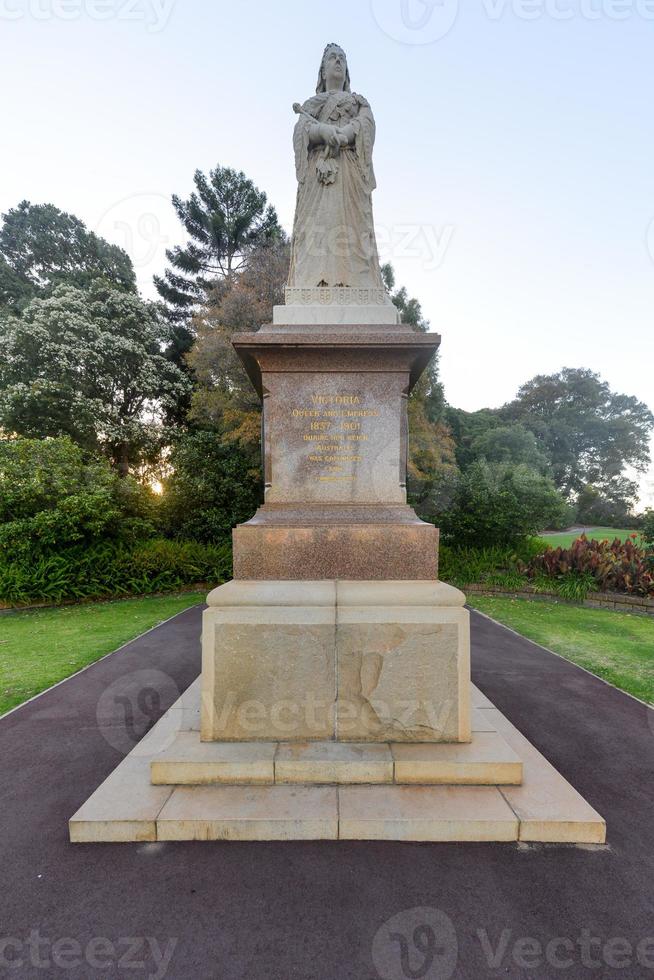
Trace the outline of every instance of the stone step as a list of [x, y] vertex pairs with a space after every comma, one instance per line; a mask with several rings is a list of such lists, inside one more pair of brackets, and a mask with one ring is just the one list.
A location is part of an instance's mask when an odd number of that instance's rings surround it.
[[216, 840], [334, 840], [338, 838], [338, 812], [337, 789], [333, 787], [269, 786], [200, 786], [202, 787], [176, 787], [157, 817], [157, 839], [161, 841]]
[[471, 743], [404, 743], [400, 744], [354, 743], [327, 741], [298, 743], [244, 742], [201, 742], [197, 731], [183, 731], [151, 761], [151, 780], [154, 785], [269, 784], [383, 784], [519, 785], [522, 779], [522, 761], [497, 731], [474, 732]]
[[497, 789], [492, 787], [476, 788], [386, 786], [312, 787], [287, 785], [262, 787], [227, 786], [179, 787], [174, 790], [157, 817], [157, 839], [161, 841], [215, 840], [329, 840], [344, 839], [367, 840], [460, 841], [516, 841], [518, 837], [518, 819]]
[[514, 841], [518, 839], [519, 825], [518, 818], [496, 787], [405, 786], [389, 786], [348, 786], [339, 789], [339, 838], [355, 840], [435, 841]]
[[[213, 785], [197, 786], [151, 785], [151, 769], [185, 732], [188, 743], [199, 744], [197, 725], [198, 688], [194, 684], [70, 819], [70, 838], [72, 842], [183, 840], [246, 840], [369, 839], [449, 841], [534, 841], [601, 844], [605, 841], [606, 825], [599, 815], [488, 700], [479, 710], [481, 727], [499, 731], [523, 762], [524, 780], [522, 786], [346, 785]], [[269, 754], [265, 766], [275, 769]], [[252, 767], [262, 762], [254, 756]]]

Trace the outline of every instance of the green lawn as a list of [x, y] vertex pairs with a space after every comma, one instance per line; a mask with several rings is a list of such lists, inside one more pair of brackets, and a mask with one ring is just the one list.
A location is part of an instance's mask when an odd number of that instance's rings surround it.
[[[589, 527], [584, 532], [589, 539], [597, 539], [601, 540], [606, 539], [613, 541], [616, 537], [623, 541], [635, 532], [633, 530], [602, 527]], [[547, 542], [547, 544], [553, 547], [568, 547], [583, 533], [579, 531], [571, 533], [542, 534], [541, 538]], [[638, 543], [640, 543], [640, 535], [638, 535]]]
[[529, 638], [646, 702], [654, 705], [654, 618], [543, 601], [471, 596], [469, 600], [470, 605]]
[[0, 715], [91, 663], [159, 623], [205, 599], [205, 593], [185, 593], [162, 597], [148, 597], [62, 607], [38, 611], [25, 611], [0, 615]]

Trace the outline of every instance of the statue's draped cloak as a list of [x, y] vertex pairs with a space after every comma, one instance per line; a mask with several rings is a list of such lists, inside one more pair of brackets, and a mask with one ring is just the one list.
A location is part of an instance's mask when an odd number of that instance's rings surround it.
[[[374, 230], [371, 194], [376, 185], [372, 160], [376, 125], [369, 104], [362, 96], [347, 92], [319, 93], [305, 102], [303, 108], [315, 121], [341, 127], [352, 124], [355, 134], [354, 143], [344, 148], [331, 160], [327, 160], [324, 144], [310, 146], [309, 133], [313, 122], [301, 114], [294, 130], [294, 145], [298, 190], [288, 286], [311, 286], [383, 287]], [[320, 180], [318, 168], [326, 164], [336, 170], [330, 183]]]

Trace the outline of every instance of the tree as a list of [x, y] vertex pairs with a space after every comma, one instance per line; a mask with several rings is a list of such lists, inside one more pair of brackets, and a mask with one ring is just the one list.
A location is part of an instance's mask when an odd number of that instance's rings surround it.
[[642, 473], [650, 463], [649, 438], [654, 425], [654, 416], [648, 407], [634, 397], [616, 393], [596, 374], [589, 370], [564, 368], [559, 374], [535, 377], [520, 388], [516, 399], [500, 410], [504, 420], [520, 422], [533, 432], [552, 464], [552, 475], [557, 486], [569, 497], [579, 492], [589, 483], [601, 491], [622, 475], [627, 466]]
[[[441, 421], [430, 420], [428, 412], [428, 399], [419, 391], [416, 397], [410, 397], [408, 405], [409, 427], [409, 455], [407, 471], [407, 481], [408, 499], [422, 519], [435, 521], [450, 503], [458, 474], [455, 458], [455, 447], [449, 428]], [[430, 380], [424, 375], [417, 384], [427, 386]]]
[[190, 239], [185, 247], [178, 246], [166, 253], [172, 268], [167, 270], [163, 278], [155, 276], [154, 280], [157, 290], [168, 305], [168, 313], [173, 322], [187, 324], [195, 311], [223, 281], [230, 281], [243, 267], [248, 256], [254, 248], [266, 242], [284, 237], [274, 208], [267, 204], [267, 197], [242, 173], [219, 165], [207, 176], [197, 169], [194, 176], [195, 190], [187, 201], [173, 194], [173, 206]]
[[406, 286], [395, 290], [396, 282], [395, 273], [391, 263], [386, 263], [381, 268], [382, 278], [394, 304], [400, 311], [402, 315], [402, 322], [421, 332], [429, 331], [430, 323], [423, 317], [421, 305], [416, 298], [409, 298]]
[[526, 465], [491, 464], [481, 458], [472, 464], [460, 478], [455, 492], [452, 506], [442, 515], [440, 522], [441, 529], [447, 540], [457, 546], [476, 547], [503, 546], [516, 543], [525, 536], [536, 534], [545, 527], [559, 525], [566, 515], [566, 504], [550, 478], [536, 473]]
[[0, 550], [5, 560], [35, 559], [43, 553], [60, 553], [63, 548], [75, 545], [88, 545], [109, 539], [126, 541], [148, 537], [153, 533], [154, 506], [151, 493], [131, 478], [121, 480], [105, 459], [91, 456], [67, 436], [54, 439], [0, 439]]
[[247, 467], [244, 463], [244, 457], [237, 442], [224, 439], [218, 433], [210, 431], [199, 431], [180, 434], [174, 445], [170, 459], [171, 474], [164, 482], [163, 513], [167, 531], [172, 536], [191, 539], [206, 543], [218, 543], [229, 537], [232, 527], [250, 518], [261, 502], [261, 479], [258, 465]]
[[17, 207], [2, 215], [3, 223], [0, 229], [0, 308], [19, 312], [33, 297], [49, 295], [58, 285], [70, 285], [85, 289], [95, 280], [102, 279], [111, 284], [113, 288], [131, 292], [136, 288], [133, 266], [127, 253], [89, 231], [77, 217], [61, 211], [52, 204], [35, 205], [23, 200]]
[[484, 408], [474, 412], [469, 412], [447, 405], [445, 412], [446, 420], [454, 438], [457, 464], [464, 472], [478, 457], [475, 446], [479, 440], [483, 438], [492, 430], [501, 426], [502, 421], [497, 410]]
[[184, 393], [189, 381], [162, 353], [170, 332], [156, 306], [95, 279], [87, 290], [59, 285], [49, 297], [33, 299], [21, 317], [10, 315], [0, 319], [0, 338], [4, 355], [0, 362], [0, 427], [7, 432], [34, 438], [68, 435], [83, 448], [105, 452], [122, 476], [149, 454], [157, 453], [162, 441], [162, 413]]
[[[407, 474], [408, 498], [420, 516], [429, 520], [443, 510], [451, 495], [451, 489], [457, 473], [454, 442], [445, 418], [445, 400], [443, 386], [439, 377], [439, 355], [437, 351], [411, 393], [408, 406], [409, 420], [409, 456]], [[381, 268], [383, 280], [394, 304], [402, 314], [402, 322], [411, 326], [414, 330], [425, 333], [429, 331], [430, 323], [423, 315], [420, 302], [415, 298], [410, 298], [406, 287], [395, 289], [396, 281], [393, 266], [389, 262]]]
[[534, 434], [518, 422], [512, 425], [501, 425], [489, 428], [472, 439], [471, 452], [476, 459], [482, 457], [491, 463], [523, 464], [542, 474], [548, 474], [550, 469], [549, 461], [546, 455], [540, 448]]
[[250, 254], [246, 268], [211, 294], [208, 302], [194, 321], [195, 342], [186, 360], [193, 373], [196, 383], [191, 402], [189, 417], [192, 422], [201, 426], [211, 425], [224, 432], [240, 427], [247, 416], [253, 416], [250, 427], [258, 444], [260, 424], [260, 407], [258, 398], [231, 343], [233, 333], [256, 331], [262, 324], [271, 322], [274, 305], [282, 303], [289, 262], [288, 243], [278, 240], [257, 247]]
[[647, 508], [643, 516], [642, 525], [642, 532], [643, 538], [647, 546], [650, 550], [654, 550], [654, 509], [650, 508]]
[[638, 494], [638, 486], [635, 482], [623, 477], [615, 477], [600, 489], [590, 484], [583, 487], [577, 497], [576, 506], [576, 517], [578, 522], [584, 525], [612, 526], [617, 527], [632, 525], [634, 520], [633, 510]]

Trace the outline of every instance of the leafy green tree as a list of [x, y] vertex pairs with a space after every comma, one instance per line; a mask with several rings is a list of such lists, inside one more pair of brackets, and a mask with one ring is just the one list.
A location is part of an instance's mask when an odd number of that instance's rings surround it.
[[[445, 417], [445, 400], [443, 387], [439, 375], [439, 356], [437, 352], [413, 389], [409, 401], [409, 455], [407, 473], [408, 500], [424, 520], [435, 520], [450, 501], [457, 474], [454, 441]], [[401, 313], [403, 323], [410, 325], [415, 331], [427, 333], [431, 323], [424, 317], [420, 301], [409, 296], [406, 287], [396, 288], [395, 272], [391, 264], [387, 262], [381, 269], [383, 280], [394, 304]]]
[[287, 242], [274, 241], [253, 250], [244, 269], [222, 288], [214, 291], [194, 322], [195, 342], [186, 359], [196, 382], [192, 397], [189, 418], [192, 423], [202, 427], [212, 426], [221, 432], [230, 431], [241, 426], [248, 416], [252, 416], [250, 423], [257, 445], [260, 437], [260, 402], [230, 341], [234, 333], [256, 331], [262, 324], [271, 322], [274, 305], [282, 303], [289, 262], [289, 250]]
[[205, 430], [180, 434], [170, 457], [170, 474], [164, 482], [163, 511], [165, 526], [171, 536], [187, 538], [206, 543], [220, 543], [230, 536], [232, 527], [250, 518], [262, 501], [261, 475], [257, 457], [251, 458], [236, 439], [227, 439], [215, 432]]
[[457, 465], [465, 471], [478, 457], [475, 447], [476, 443], [494, 429], [500, 427], [503, 423], [498, 410], [484, 408], [474, 412], [469, 412], [446, 405], [445, 417], [454, 439]]
[[153, 533], [154, 503], [152, 494], [129, 476], [122, 481], [104, 458], [90, 456], [67, 436], [53, 439], [0, 439], [0, 550], [5, 560], [19, 560], [59, 551], [63, 548], [110, 539], [126, 541], [148, 537]]
[[654, 509], [648, 508], [643, 515], [642, 524], [642, 534], [646, 544], [650, 549], [654, 549]]
[[103, 279], [114, 288], [130, 292], [136, 289], [135, 275], [130, 257], [121, 249], [90, 232], [77, 217], [63, 212], [51, 204], [36, 205], [23, 200], [18, 206], [4, 214], [0, 234], [0, 309], [19, 311], [34, 297], [49, 295], [58, 285], [69, 285], [87, 289], [96, 279]]
[[616, 477], [601, 488], [588, 484], [578, 494], [576, 502], [576, 516], [579, 523], [586, 525], [612, 526], [616, 527], [631, 526], [635, 520], [633, 510], [638, 494], [638, 486], [635, 482], [623, 477]]
[[471, 451], [475, 458], [484, 458], [490, 463], [523, 464], [538, 472], [545, 474], [549, 473], [550, 465], [547, 456], [540, 448], [534, 434], [519, 423], [511, 425], [502, 425], [490, 428], [473, 438], [471, 445]]
[[630, 467], [643, 473], [650, 463], [649, 440], [654, 424], [654, 416], [647, 405], [633, 397], [613, 392], [601, 378], [590, 370], [565, 368], [557, 374], [535, 377], [521, 387], [515, 400], [500, 410], [504, 420], [520, 422], [534, 433], [543, 450], [550, 458], [554, 482], [569, 498], [589, 484], [607, 492], [615, 480], [623, 475], [625, 468]]
[[536, 534], [546, 527], [559, 525], [566, 517], [566, 504], [550, 478], [537, 473], [524, 464], [514, 466], [501, 463], [492, 464], [481, 459], [472, 463], [466, 472], [461, 475], [454, 495], [453, 504], [440, 518], [440, 527], [448, 542], [456, 546], [485, 547], [514, 544], [526, 536]]
[[33, 299], [22, 315], [0, 317], [0, 341], [4, 355], [0, 362], [0, 427], [6, 432], [34, 438], [67, 435], [84, 448], [106, 454], [122, 476], [160, 448], [163, 435], [161, 418], [167, 406], [176, 402], [189, 385], [181, 371], [161, 354], [170, 332], [154, 304], [144, 302], [138, 296], [111, 288], [97, 279], [86, 290], [59, 285], [49, 297]]
[[188, 244], [167, 251], [167, 257], [172, 267], [163, 276], [154, 279], [157, 290], [168, 305], [168, 311], [172, 321], [186, 323], [221, 282], [231, 280], [244, 266], [251, 251], [263, 243], [284, 237], [274, 208], [267, 204], [267, 197], [245, 175], [230, 168], [218, 166], [207, 176], [197, 169], [194, 176], [195, 190], [187, 201], [174, 194], [172, 198], [173, 206], [189, 238]]

